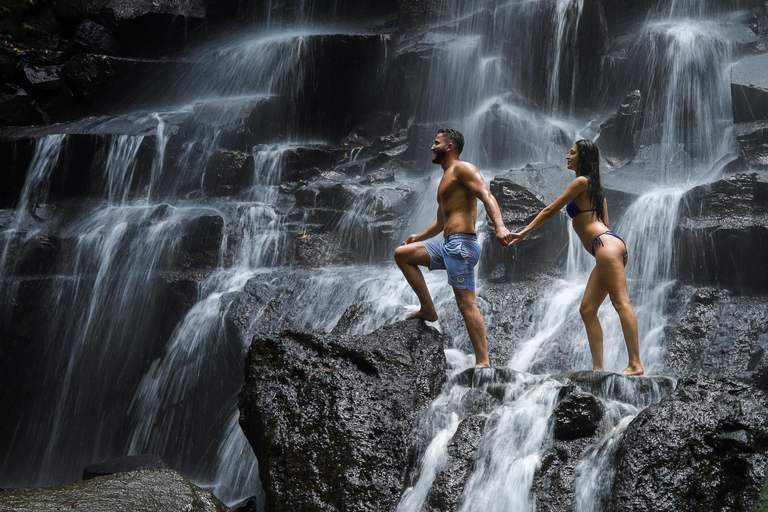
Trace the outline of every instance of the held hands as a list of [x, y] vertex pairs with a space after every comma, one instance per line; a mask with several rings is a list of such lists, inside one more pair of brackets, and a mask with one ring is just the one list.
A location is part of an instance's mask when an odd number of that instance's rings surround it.
[[523, 240], [525, 237], [525, 235], [518, 233], [511, 233], [506, 227], [502, 227], [496, 231], [496, 237], [502, 247], [508, 247]]
[[519, 233], [510, 233], [509, 237], [507, 238], [508, 242], [507, 246], [510, 246], [515, 244], [521, 241], [525, 238], [526, 235]]

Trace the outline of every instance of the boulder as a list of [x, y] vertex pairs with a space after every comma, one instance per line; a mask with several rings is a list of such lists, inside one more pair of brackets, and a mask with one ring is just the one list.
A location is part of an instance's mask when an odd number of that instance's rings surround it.
[[8, 125], [15, 126], [41, 124], [45, 124], [49, 120], [45, 114], [37, 108], [33, 99], [25, 90], [13, 84], [0, 84], [0, 125]]
[[448, 446], [448, 460], [444, 467], [437, 474], [428, 494], [425, 511], [430, 512], [458, 512], [463, 491], [474, 466], [476, 450], [482, 438], [487, 417], [480, 415], [473, 415], [462, 420]]
[[252, 182], [254, 170], [254, 159], [246, 152], [223, 150], [219, 149], [212, 154], [207, 162], [202, 183], [203, 193], [207, 196], [231, 196], [235, 195]]
[[107, 55], [118, 55], [120, 51], [118, 39], [113, 33], [101, 25], [91, 20], [84, 20], [77, 28], [73, 40], [75, 46], [80, 52]]
[[173, 265], [174, 269], [211, 269], [219, 267], [219, 257], [223, 232], [224, 221], [220, 214], [212, 211], [206, 211], [197, 216], [183, 220], [182, 233]]
[[541, 465], [534, 477], [532, 493], [536, 498], [537, 510], [543, 512], [569, 512], [574, 510], [575, 487], [577, 468], [586, 453], [598, 440], [597, 436], [565, 441], [556, 439], [544, 452], [541, 457]]
[[572, 385], [561, 388], [557, 407], [554, 414], [554, 435], [556, 440], [572, 440], [593, 436], [599, 427], [603, 416], [603, 407], [599, 400], [592, 394], [584, 392]]
[[731, 67], [731, 83], [734, 123], [741, 123], [768, 119], [768, 53], [744, 58]]
[[9, 512], [26, 512], [36, 510], [87, 510], [93, 512], [111, 512], [123, 510], [161, 510], [171, 512], [225, 512], [229, 509], [210, 492], [202, 489], [183, 478], [178, 472], [168, 469], [162, 470], [143, 470], [109, 475], [57, 486], [44, 488], [0, 490], [0, 509]]
[[[567, 245], [567, 224], [563, 215], [557, 215], [544, 225], [535, 231], [521, 243], [509, 248], [502, 248], [495, 239], [495, 230], [489, 217], [487, 221], [487, 242], [483, 248], [482, 259], [482, 267], [490, 274], [490, 279], [508, 282], [523, 279], [535, 273], [549, 270], [560, 265], [559, 255], [563, 246]], [[548, 203], [539, 195], [513, 181], [515, 177], [502, 174], [495, 177], [490, 184], [490, 188], [500, 207], [505, 225], [510, 231], [515, 232], [525, 228]]]
[[116, 458], [107, 460], [92, 464], [84, 468], [83, 473], [83, 479], [86, 480], [96, 477], [141, 470], [166, 470], [171, 468], [168, 465], [160, 456], [152, 454], [143, 454]]
[[757, 169], [768, 169], [768, 121], [755, 121], [751, 122], [741, 123], [734, 126], [734, 133], [741, 149], [741, 156], [750, 167]]
[[641, 94], [639, 90], [634, 90], [623, 99], [617, 112], [600, 125], [600, 137], [596, 141], [599, 145], [601, 151], [604, 156], [610, 158], [617, 158], [623, 160], [631, 160], [638, 153], [640, 140], [637, 135], [642, 123], [643, 115], [641, 105]]
[[693, 188], [684, 195], [680, 213], [681, 220], [676, 230], [678, 275], [686, 282], [697, 285], [710, 285], [749, 290], [764, 290], [768, 288], [768, 178], [764, 172], [745, 174], [734, 174], [715, 182]]
[[768, 439], [768, 398], [764, 392], [753, 387], [729, 380], [713, 380], [701, 377], [683, 379], [673, 394], [661, 402], [642, 411], [628, 427], [621, 442], [617, 456], [617, 470], [612, 492], [605, 510], [609, 512], [656, 510], [712, 512], [726, 510], [751, 510], [757, 502], [766, 474]]
[[768, 299], [763, 295], [741, 294], [718, 288], [698, 288], [687, 286], [679, 286], [670, 297], [669, 322], [665, 330], [666, 345], [665, 365], [673, 375], [701, 374], [711, 378], [731, 378], [760, 385], [765, 370], [768, 366], [768, 360], [765, 356], [768, 349], [768, 340], [765, 327], [768, 323]]
[[411, 435], [421, 413], [440, 392], [446, 370], [442, 335], [421, 322], [400, 322], [364, 336], [344, 336], [291, 332], [254, 337], [245, 366], [245, 382], [240, 395], [241, 426], [259, 460], [259, 473], [266, 495], [266, 509], [274, 511], [321, 510], [393, 510], [401, 494], [408, 465], [408, 453]]

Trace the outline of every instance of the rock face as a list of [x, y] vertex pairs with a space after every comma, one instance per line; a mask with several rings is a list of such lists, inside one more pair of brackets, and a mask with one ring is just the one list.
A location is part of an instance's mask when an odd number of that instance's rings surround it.
[[[489, 241], [483, 249], [483, 268], [489, 269], [492, 279], [510, 281], [527, 277], [534, 273], [551, 270], [553, 266], [557, 267], [557, 260], [560, 250], [567, 239], [565, 218], [561, 215], [557, 215], [515, 247], [503, 248], [497, 243], [492, 222], [488, 218]], [[519, 231], [535, 218], [538, 213], [548, 205], [547, 199], [518, 183], [520, 178], [516, 173], [498, 175], [490, 184], [490, 188], [500, 207], [505, 225], [512, 232]], [[534, 167], [527, 167], [518, 172], [535, 172]], [[554, 167], [548, 171], [555, 172]]]
[[678, 246], [677, 261], [681, 278], [694, 284], [733, 287], [738, 289], [759, 290], [768, 289], [768, 178], [762, 173], [737, 174], [715, 182], [694, 188], [686, 194], [681, 211], [682, 220], [676, 231]]
[[741, 123], [734, 126], [734, 133], [741, 149], [741, 156], [751, 167], [759, 169], [768, 169], [768, 120]]
[[689, 378], [680, 382], [677, 390], [670, 397], [640, 413], [628, 428], [619, 448], [617, 475], [611, 498], [606, 508], [609, 512], [648, 510], [712, 512], [726, 510], [750, 510], [757, 501], [762, 487], [768, 458], [765, 454], [768, 443], [768, 401], [765, 393], [748, 386], [728, 380], [711, 380], [704, 378]]
[[600, 136], [597, 142], [604, 155], [621, 159], [631, 159], [636, 155], [639, 148], [639, 141], [636, 135], [637, 131], [642, 124], [641, 94], [638, 89], [628, 94], [622, 101], [617, 113], [608, 118], [601, 126]]
[[442, 336], [420, 322], [402, 322], [365, 336], [342, 336], [289, 332], [274, 336], [255, 337], [247, 357], [244, 386], [240, 396], [241, 426], [257, 455], [268, 511], [363, 510], [393, 510], [402, 492], [408, 463], [409, 437], [420, 413], [437, 395], [444, 379], [445, 369]]
[[768, 119], [768, 54], [747, 57], [732, 66], [731, 91], [732, 89], [734, 123], [740, 123]]
[[201, 489], [185, 479], [174, 470], [146, 470], [103, 476], [59, 486], [35, 489], [13, 489], [0, 491], [0, 508], [5, 512], [26, 512], [36, 510], [87, 510], [91, 512], [110, 512], [136, 510], [156, 510], [186, 512], [225, 512], [229, 509], [208, 491]]
[[761, 295], [743, 295], [722, 289], [712, 288], [697, 288], [682, 286], [673, 295], [670, 301], [670, 322], [665, 331], [667, 342], [665, 364], [673, 374], [682, 376], [701, 372], [711, 378], [732, 378], [762, 386], [768, 364], [765, 354], [768, 350], [768, 299]]
[[448, 446], [448, 462], [436, 477], [428, 497], [426, 510], [430, 512], [457, 512], [461, 504], [461, 496], [474, 464], [475, 454], [481, 439], [487, 418], [481, 415], [473, 415], [464, 419], [459, 425], [455, 434]]

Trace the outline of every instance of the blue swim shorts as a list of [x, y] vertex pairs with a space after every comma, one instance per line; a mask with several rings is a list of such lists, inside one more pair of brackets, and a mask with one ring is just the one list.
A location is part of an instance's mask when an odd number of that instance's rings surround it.
[[448, 284], [457, 289], [464, 289], [475, 290], [474, 268], [479, 259], [481, 250], [475, 234], [452, 234], [440, 241], [429, 240], [424, 242], [425, 247], [430, 255], [429, 271], [444, 269], [448, 272]]

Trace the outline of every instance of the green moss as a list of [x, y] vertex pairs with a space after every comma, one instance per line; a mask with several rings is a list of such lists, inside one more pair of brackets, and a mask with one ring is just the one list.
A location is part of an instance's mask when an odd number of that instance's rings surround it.
[[751, 512], [768, 512], [768, 479], [766, 479], [765, 483], [757, 503]]

